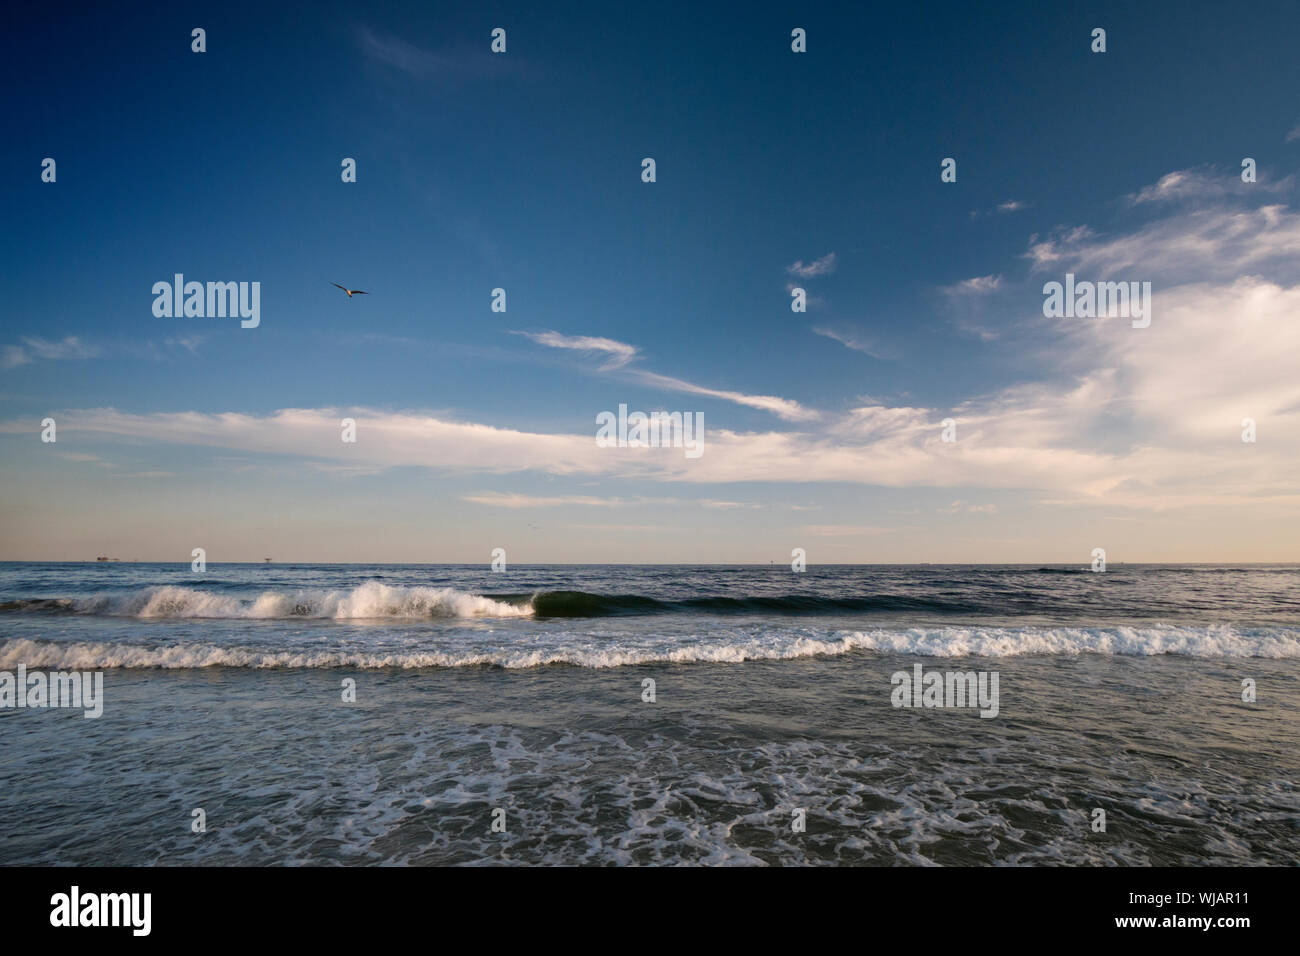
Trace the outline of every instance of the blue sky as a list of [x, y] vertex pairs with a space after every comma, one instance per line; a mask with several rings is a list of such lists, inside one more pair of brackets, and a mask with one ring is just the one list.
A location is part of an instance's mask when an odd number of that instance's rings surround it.
[[[884, 7], [762, 4], [717, 5], [340, 4], [313, 14], [264, 4], [57, 12], [21, 21], [4, 36], [6, 298], [0, 309], [0, 558], [176, 558], [204, 545], [211, 559], [481, 561], [500, 545], [517, 561], [787, 561], [794, 546], [823, 561], [1083, 561], [1099, 546], [1115, 560], [1297, 560], [1295, 353], [1299, 239], [1293, 178], [1300, 162], [1295, 5], [1131, 4]], [[1072, 271], [1086, 278], [1152, 281], [1154, 324], [1043, 318], [1041, 285]], [[661, 450], [594, 448], [595, 415], [619, 407], [703, 412], [707, 452], [695, 463]], [[261, 323], [153, 316], [151, 286], [179, 272], [191, 280], [261, 282]], [[360, 423], [355, 446], [337, 440], [343, 414]], [[808, 289], [808, 313], [790, 312], [790, 285]], [[958, 442], [937, 445], [944, 417], [958, 420]], [[1257, 444], [1239, 441], [1245, 416], [1260, 423]], [[489, 53], [492, 28], [507, 30], [507, 53]], [[59, 422], [55, 444], [39, 442], [44, 416]], [[792, 28], [807, 30], [808, 53], [790, 52]], [[1241, 158], [1257, 160], [1258, 182], [1241, 183]], [[340, 182], [342, 158], [357, 159], [357, 183]], [[957, 182], [940, 183], [942, 158], [957, 159]], [[191, 28], [207, 30], [207, 52], [190, 52]], [[1090, 52], [1092, 28], [1107, 29], [1107, 52]], [[57, 160], [57, 182], [40, 182], [42, 158]], [[495, 287], [507, 289], [508, 312], [488, 308]], [[657, 182], [640, 181], [645, 156], [656, 159]], [[370, 292], [349, 300], [330, 281]]]

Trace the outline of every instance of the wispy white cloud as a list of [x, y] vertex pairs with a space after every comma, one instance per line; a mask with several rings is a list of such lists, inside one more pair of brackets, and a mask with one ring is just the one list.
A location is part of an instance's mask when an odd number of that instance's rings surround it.
[[81, 463], [87, 463], [96, 464], [102, 467], [109, 468], [115, 468], [119, 466], [103, 459], [99, 456], [91, 453], [73, 452], [62, 452], [58, 455], [65, 460]]
[[1170, 200], [1192, 196], [1204, 196], [1218, 186], [1204, 175], [1190, 170], [1173, 171], [1163, 176], [1155, 183], [1144, 188], [1129, 198], [1136, 204]]
[[974, 220], [984, 216], [996, 214], [1003, 215], [1020, 211], [1029, 207], [1029, 202], [1019, 200], [1010, 199], [997, 204], [992, 210], [971, 210], [970, 214], [970, 218]]
[[359, 33], [360, 46], [365, 56], [374, 61], [416, 78], [434, 77], [444, 79], [456, 77], [485, 75], [494, 70], [500, 71], [517, 64], [503, 62], [516, 59], [513, 54], [509, 57], [493, 56], [487, 51], [486, 45], [480, 50], [462, 47], [451, 50], [434, 51], [425, 49], [397, 36], [373, 31], [363, 27]]
[[192, 334], [167, 338], [161, 341], [125, 342], [111, 342], [103, 344], [92, 344], [77, 336], [69, 336], [57, 341], [31, 336], [21, 337], [22, 345], [9, 345], [0, 350], [0, 367], [8, 369], [31, 363], [36, 360], [57, 361], [120, 357], [156, 360], [163, 360], [181, 351], [197, 356], [199, 346], [205, 341], [205, 335]]
[[896, 352], [880, 345], [873, 339], [855, 330], [844, 328], [832, 328], [819, 326], [812, 329], [815, 334], [829, 338], [841, 344], [850, 349], [862, 352], [875, 358], [883, 360], [891, 360], [898, 357]]
[[996, 291], [1002, 286], [1002, 275], [987, 275], [965, 279], [953, 285], [944, 287], [943, 291], [950, 296], [971, 296], [986, 295]]
[[580, 351], [586, 353], [602, 353], [610, 356], [605, 364], [600, 369], [606, 371], [623, 367], [635, 358], [639, 350], [632, 345], [603, 337], [589, 336], [571, 336], [552, 331], [536, 333], [520, 331], [512, 333], [524, 336], [539, 344], [550, 347]]
[[997, 513], [997, 506], [993, 504], [970, 504], [960, 499], [952, 502], [947, 506], [937, 509], [938, 513], [946, 515], [954, 515], [962, 513], [976, 513], [993, 514]]
[[1279, 193], [1289, 191], [1294, 185], [1294, 177], [1290, 176], [1271, 181], [1262, 171], [1255, 183], [1242, 182], [1240, 169], [1226, 171], [1208, 166], [1173, 171], [1126, 198], [1131, 205], [1174, 202], [1193, 202], [1203, 204], [1207, 201], [1233, 196], [1246, 201], [1257, 199], [1259, 193]]
[[100, 354], [99, 349], [86, 344], [78, 336], [70, 336], [56, 342], [34, 337], [24, 337], [23, 341], [29, 350], [38, 358], [50, 360], [81, 359], [91, 358]]
[[836, 269], [837, 261], [836, 253], [831, 252], [822, 257], [806, 264], [801, 260], [795, 262], [787, 267], [787, 272], [792, 275], [806, 279], [833, 273]]
[[199, 347], [205, 340], [205, 336], [196, 334], [190, 334], [168, 338], [163, 341], [165, 346], [183, 349], [193, 355], [196, 355]]
[[571, 506], [598, 507], [620, 507], [629, 503], [626, 499], [615, 497], [603, 498], [598, 496], [580, 495], [554, 496], [541, 496], [516, 493], [488, 492], [480, 492], [460, 496], [463, 501], [486, 506], [513, 509]]
[[714, 499], [683, 499], [679, 497], [625, 497], [619, 496], [605, 497], [586, 495], [533, 495], [503, 492], [478, 492], [460, 496], [465, 501], [486, 506], [515, 509], [571, 506], [615, 508], [655, 505], [695, 506], [723, 510], [760, 507], [739, 502]]
[[0, 364], [5, 368], [11, 368], [30, 363], [35, 359], [50, 360], [88, 359], [100, 355], [100, 350], [84, 342], [77, 336], [70, 336], [58, 341], [51, 341], [37, 337], [30, 336], [22, 338], [22, 346], [6, 346], [0, 356]]
[[775, 396], [751, 394], [736, 391], [716, 389], [698, 385], [679, 379], [650, 372], [636, 371], [636, 379], [647, 384], [673, 391], [720, 399], [744, 406], [770, 412], [787, 421], [809, 421], [820, 417], [820, 412], [806, 407], [796, 401]]
[[567, 526], [572, 529], [585, 531], [596, 532], [666, 533], [678, 533], [685, 530], [677, 526], [657, 524], [572, 524]]
[[1271, 269], [1286, 280], [1300, 276], [1300, 218], [1281, 204], [1244, 209], [1231, 205], [1216, 204], [1191, 208], [1155, 221], [1129, 233], [1101, 237], [1086, 226], [1073, 227], [1041, 240], [1034, 236], [1026, 255], [1035, 271], [1073, 272], [1104, 280], [1122, 273], [1131, 279], [1160, 280], [1163, 287], [1198, 281], [1232, 281], [1243, 275]]
[[621, 370], [631, 379], [664, 390], [710, 397], [769, 412], [789, 421], [803, 421], [817, 418], [819, 413], [806, 408], [796, 401], [775, 396], [750, 394], [732, 390], [717, 389], [699, 385], [674, 377], [639, 369], [625, 367], [637, 356], [639, 351], [635, 346], [607, 338], [584, 336], [571, 336], [552, 331], [539, 333], [518, 332], [539, 344], [551, 347], [608, 355], [608, 359], [597, 370], [603, 372]]

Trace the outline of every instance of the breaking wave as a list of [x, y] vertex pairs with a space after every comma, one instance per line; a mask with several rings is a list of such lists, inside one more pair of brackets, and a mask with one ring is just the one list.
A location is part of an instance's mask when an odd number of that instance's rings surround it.
[[529, 594], [479, 595], [451, 588], [393, 586], [372, 580], [347, 590], [304, 589], [291, 591], [266, 591], [253, 598], [180, 586], [155, 586], [118, 594], [102, 594], [81, 598], [40, 598], [0, 602], [0, 611], [41, 611], [148, 618], [327, 618], [338, 619], [452, 617], [526, 617], [587, 618], [675, 613], [811, 615], [892, 611], [949, 614], [990, 612], [998, 606], [973, 601], [896, 595], [830, 596], [803, 594], [760, 596], [701, 596], [678, 600], [664, 600], [640, 594], [608, 594], [569, 590], [546, 590]]
[[517, 635], [497, 645], [443, 643], [435, 647], [322, 648], [318, 646], [227, 646], [196, 641], [163, 646], [116, 642], [79, 642], [13, 639], [0, 643], [0, 669], [12, 669], [20, 663], [30, 668], [82, 669], [137, 668], [183, 669], [213, 667], [250, 668], [379, 668], [490, 667], [517, 669], [554, 665], [605, 668], [651, 663], [733, 663], [795, 659], [863, 652], [947, 658], [1000, 658], [1024, 656], [1076, 656], [1086, 654], [1133, 656], [1175, 655], [1202, 658], [1300, 659], [1300, 632], [1292, 629], [1239, 630], [1227, 625], [1203, 627], [1161, 625], [1149, 627], [1069, 628], [1032, 627], [942, 627], [830, 632], [819, 638], [780, 630], [756, 633], [705, 634], [689, 641], [649, 633], [600, 638], [589, 634]]
[[259, 619], [300, 618], [357, 619], [443, 617], [467, 618], [484, 617], [528, 617], [534, 610], [526, 604], [514, 604], [450, 588], [389, 586], [373, 580], [347, 590], [304, 589], [292, 591], [267, 591], [253, 598], [178, 586], [149, 587], [121, 594], [101, 594], [79, 599], [60, 598], [4, 602], [0, 610], [19, 611], [63, 611], [81, 614], [157, 618]]

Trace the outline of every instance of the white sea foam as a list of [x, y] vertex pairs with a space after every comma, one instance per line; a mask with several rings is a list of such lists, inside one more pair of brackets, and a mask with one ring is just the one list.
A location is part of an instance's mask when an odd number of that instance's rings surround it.
[[486, 617], [525, 617], [533, 615], [532, 606], [511, 604], [451, 588], [389, 586], [372, 580], [347, 590], [302, 589], [294, 591], [266, 591], [252, 599], [178, 586], [151, 587], [119, 595], [98, 595], [76, 601], [73, 608], [82, 613], [158, 618], [269, 619], [297, 617], [341, 619], [412, 618], [436, 616], [465, 618]]
[[1300, 632], [1293, 628], [1274, 628], [1239, 630], [1230, 625], [1189, 626], [1156, 624], [1144, 626], [1074, 627], [962, 627], [883, 629], [854, 633], [854, 646], [877, 651], [941, 657], [1009, 657], [1031, 655], [1073, 656], [1087, 653], [1130, 656], [1178, 655], [1209, 658], [1300, 658]]
[[887, 629], [831, 635], [821, 639], [778, 631], [747, 635], [733, 631], [684, 640], [648, 632], [603, 636], [570, 632], [513, 632], [492, 645], [446, 638], [426, 648], [380, 646], [339, 648], [267, 646], [226, 646], [202, 641], [155, 646], [125, 642], [76, 642], [12, 639], [0, 644], [0, 667], [26, 666], [65, 669], [145, 668], [183, 669], [220, 666], [239, 668], [410, 668], [494, 666], [514, 670], [556, 664], [603, 669], [655, 662], [680, 663], [734, 663], [841, 655], [856, 651], [939, 657], [1077, 656], [1083, 654], [1146, 656], [1169, 654], [1206, 658], [1300, 658], [1300, 635], [1293, 630], [1241, 633], [1226, 625], [1201, 627], [1155, 625], [1147, 627], [1079, 628], [978, 628], [962, 627]]
[[[1196, 829], [1204, 838], [1177, 852], [1177, 862], [1222, 865], [1290, 862], [1287, 840], [1258, 844], [1261, 810], [1276, 834], [1295, 818], [1298, 797], [1286, 781], [1224, 776], [1203, 784], [1180, 767], [1157, 780], [1142, 755], [1126, 748], [1088, 787], [1089, 800], [1108, 806], [1133, 805], [1142, 811], [1111, 840], [1087, 839], [1087, 804], [1073, 805], [1072, 787], [1053, 774], [1056, 757], [1021, 741], [990, 740], [977, 761], [942, 739], [906, 746], [881, 738], [768, 740], [719, 737], [716, 723], [680, 726], [669, 735], [634, 729], [599, 731], [449, 721], [395, 733], [385, 727], [385, 744], [343, 761], [322, 762], [328, 748], [285, 749], [253, 762], [224, 750], [205, 757], [222, 761], [222, 785], [232, 794], [250, 796], [227, 809], [228, 820], [199, 841], [168, 831], [128, 843], [132, 863], [243, 864], [385, 863], [389, 864], [704, 865], [824, 864], [1147, 865], [1170, 860], [1167, 833]], [[87, 814], [85, 838], [65, 846], [34, 838], [25, 843], [25, 862], [93, 864], [123, 853], [114, 838], [155, 826], [160, 806], [186, 799], [186, 781], [152, 765], [136, 769], [157, 799], [132, 802], [115, 815]], [[491, 833], [482, 821], [499, 806], [510, 821], [505, 832]], [[792, 833], [791, 808], [808, 807], [809, 831]], [[98, 772], [83, 785], [85, 802], [104, 799]], [[78, 765], [99, 768], [104, 755], [82, 749]], [[276, 800], [259, 799], [273, 788]]]

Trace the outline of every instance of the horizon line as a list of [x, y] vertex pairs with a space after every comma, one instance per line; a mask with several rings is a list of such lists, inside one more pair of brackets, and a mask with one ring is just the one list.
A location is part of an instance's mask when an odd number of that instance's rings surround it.
[[[924, 566], [949, 567], [1021, 567], [1048, 566], [1088, 568], [1088, 561], [1075, 561], [964, 562], [944, 561], [911, 562], [889, 561], [863, 562], [807, 562], [806, 567], [920, 567]], [[263, 560], [206, 561], [207, 566], [222, 565], [291, 566], [296, 565], [329, 566], [490, 567], [492, 561], [436, 561], [422, 562], [400, 561], [305, 561], [297, 560]], [[770, 561], [766, 562], [509, 562], [508, 567], [762, 567], [789, 565], [788, 561]], [[1107, 560], [1107, 567], [1118, 565], [1172, 565], [1195, 566], [1240, 565], [1269, 566], [1289, 565], [1300, 567], [1300, 559], [1294, 560], [1135, 561]], [[0, 559], [0, 564], [119, 564], [188, 565], [186, 560], [110, 559], [105, 560], [79, 558], [75, 559]]]

